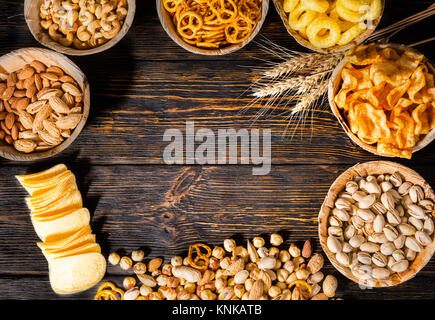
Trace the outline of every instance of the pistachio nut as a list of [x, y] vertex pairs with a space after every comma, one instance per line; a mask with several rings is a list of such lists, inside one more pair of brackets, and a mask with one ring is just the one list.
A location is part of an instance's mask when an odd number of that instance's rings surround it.
[[389, 181], [390, 182], [397, 188], [399, 188], [401, 186], [402, 182], [403, 181], [401, 176], [399, 172], [395, 172], [390, 176]]
[[422, 249], [419, 243], [414, 237], [406, 237], [405, 244], [406, 247], [416, 252], [421, 252]]
[[343, 198], [338, 198], [335, 202], [335, 206], [336, 208], [341, 209], [348, 211], [351, 209], [351, 202]]
[[383, 215], [381, 214], [377, 214], [373, 222], [373, 227], [374, 231], [378, 233], [382, 232], [385, 225], [385, 219]]
[[389, 241], [394, 241], [399, 235], [398, 231], [391, 225], [389, 225], [387, 224], [383, 229], [383, 231], [386, 237]]
[[408, 207], [408, 214], [418, 219], [424, 219], [425, 217], [425, 213], [422, 207], [419, 206], [415, 204], [409, 204]]
[[353, 199], [359, 202], [362, 199], [366, 196], [367, 196], [367, 193], [363, 191], [360, 190], [355, 192], [352, 195]]
[[408, 269], [409, 264], [408, 260], [400, 260], [391, 265], [391, 267], [390, 267], [393, 272], [397, 272], [398, 273], [403, 272]]
[[380, 250], [380, 246], [378, 244], [371, 242], [366, 242], [360, 245], [359, 249], [365, 252], [374, 253]]
[[389, 241], [386, 237], [384, 233], [376, 233], [371, 236], [373, 242], [383, 244], [383, 243], [387, 243]]
[[[397, 226], [397, 228], [402, 235], [407, 236], [411, 236], [415, 234], [416, 233], [416, 229], [411, 225], [406, 223], [402, 223]], [[417, 220], [420, 221], [422, 220]]]
[[351, 218], [351, 222], [354, 227], [359, 230], [363, 228], [365, 224], [365, 222], [362, 218], [357, 215]]
[[423, 190], [420, 186], [416, 185], [413, 185], [409, 190], [409, 195], [413, 203], [417, 203], [422, 200], [424, 199], [425, 195]]
[[414, 217], [410, 217], [409, 216], [408, 221], [412, 226], [414, 226], [416, 230], [422, 230], [424, 227], [424, 222], [420, 219], [418, 219]]
[[344, 232], [344, 235], [345, 239], [349, 240], [351, 238], [356, 234], [356, 228], [351, 224], [349, 224], [346, 228]]
[[382, 181], [380, 185], [381, 188], [383, 192], [386, 192], [392, 189], [393, 187], [393, 185], [388, 181]]
[[349, 239], [349, 244], [354, 248], [358, 248], [363, 244], [365, 240], [363, 236], [358, 234]]
[[408, 194], [409, 190], [412, 186], [412, 183], [411, 183], [407, 181], [403, 183], [402, 184], [398, 189], [399, 194], [404, 195]]
[[405, 256], [407, 260], [412, 261], [415, 259], [417, 253], [411, 249], [407, 248], [405, 250]]
[[424, 221], [423, 229], [425, 233], [429, 234], [427, 235], [432, 235], [434, 231], [434, 222], [432, 218], [430, 217]]
[[390, 276], [390, 272], [388, 269], [384, 268], [375, 267], [374, 269], [373, 267], [372, 274], [373, 278], [376, 279], [381, 280], [386, 279]]
[[340, 241], [335, 237], [331, 236], [328, 236], [327, 241], [327, 246], [330, 251], [334, 253], [341, 251], [342, 247], [342, 245]]
[[374, 213], [369, 209], [360, 208], [359, 210], [358, 208], [358, 215], [365, 223], [369, 223], [373, 221], [375, 217]]
[[392, 190], [386, 192], [381, 195], [381, 202], [384, 206], [386, 209], [390, 210], [395, 209], [395, 200], [392, 194], [391, 193]]
[[400, 249], [396, 249], [398, 250], [393, 251], [392, 255], [395, 260], [398, 261], [405, 259], [405, 255], [403, 251]]
[[391, 209], [393, 210], [389, 210], [386, 215], [388, 223], [392, 225], [392, 226], [396, 226], [401, 223], [401, 218], [397, 210], [395, 209]]
[[337, 252], [335, 257], [337, 261], [341, 264], [345, 266], [348, 266], [350, 264], [350, 260], [348, 254], [347, 254], [342, 251], [338, 252]]
[[345, 253], [349, 253], [353, 251], [353, 250], [352, 246], [348, 243], [347, 242], [343, 244], [342, 252], [343, 251]]
[[340, 220], [336, 217], [332, 215], [329, 218], [329, 225], [331, 226], [342, 227], [343, 225], [342, 221]]
[[421, 246], [426, 246], [432, 243], [432, 240], [430, 236], [423, 231], [417, 231], [415, 234], [415, 238], [419, 244], [423, 245]]
[[386, 214], [387, 210], [384, 205], [380, 202], [377, 202], [372, 206], [371, 210], [376, 213], [379, 214]]
[[358, 278], [362, 280], [367, 280], [372, 278], [372, 272], [373, 270], [371, 266], [369, 265], [364, 265], [356, 264], [351, 270], [352, 274], [356, 276]]
[[434, 208], [434, 203], [432, 201], [427, 199], [422, 199], [424, 200], [419, 201], [419, 203], [418, 203], [425, 211], [429, 213], [433, 212]]
[[380, 248], [380, 252], [385, 255], [387, 256], [391, 255], [396, 248], [394, 244], [391, 242], [386, 242], [388, 243], [381, 244]]
[[348, 221], [349, 219], [349, 215], [346, 211], [342, 209], [334, 208], [332, 211], [332, 213], [335, 217], [341, 221]]
[[375, 252], [372, 257], [372, 261], [376, 266], [380, 267], [384, 267], [386, 266], [388, 261], [386, 257], [386, 256], [379, 252]]
[[354, 181], [349, 181], [348, 183], [347, 181], [345, 188], [346, 192], [351, 193], [349, 194], [354, 194], [359, 189], [358, 184]]
[[397, 249], [402, 249], [404, 247], [406, 238], [402, 233], [401, 235], [400, 235], [393, 241], [394, 245], [396, 248]]
[[370, 254], [366, 252], [358, 252], [357, 255], [357, 260], [361, 263], [366, 265], [370, 265], [372, 261], [372, 258]]

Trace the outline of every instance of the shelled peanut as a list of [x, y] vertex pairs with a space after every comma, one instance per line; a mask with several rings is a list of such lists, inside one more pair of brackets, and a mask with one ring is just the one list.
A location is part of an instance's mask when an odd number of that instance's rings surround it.
[[83, 104], [83, 94], [75, 80], [64, 72], [59, 66], [48, 67], [40, 61], [34, 60], [29, 64], [25, 65], [22, 69], [10, 73], [5, 81], [0, 83], [0, 139], [13, 146], [19, 151], [25, 153], [48, 150], [62, 143], [64, 139], [69, 137], [82, 118]]
[[94, 48], [102, 45], [115, 37], [120, 31], [128, 12], [128, 5], [127, 0], [68, 0], [64, 1], [58, 0], [44, 0], [41, 4], [40, 9], [41, 27], [48, 32], [50, 38], [64, 46], [72, 46], [78, 49], [85, 49]]
[[[122, 298], [126, 300], [258, 300], [327, 300], [334, 297], [337, 286], [337, 280], [332, 274], [325, 277], [321, 270], [325, 261], [320, 253], [312, 254], [312, 246], [310, 241], [306, 241], [302, 249], [292, 243], [288, 249], [281, 249], [283, 240], [279, 234], [272, 234], [270, 239], [271, 247], [265, 247], [265, 239], [257, 236], [251, 241], [247, 241], [246, 247], [238, 246], [233, 239], [226, 239], [222, 246], [217, 246], [212, 249], [202, 244], [197, 244], [190, 248], [188, 257], [174, 256], [169, 263], [164, 264], [162, 259], [156, 258], [149, 261], [146, 266], [141, 260], [134, 263], [128, 256], [122, 257], [113, 252], [109, 257], [109, 263], [116, 265], [120, 263], [121, 268], [125, 270], [134, 270], [137, 280], [130, 276], [124, 279], [124, 287], [126, 291]], [[199, 247], [204, 248], [211, 254], [207, 257], [204, 253], [199, 254], [199, 259], [189, 254]]]

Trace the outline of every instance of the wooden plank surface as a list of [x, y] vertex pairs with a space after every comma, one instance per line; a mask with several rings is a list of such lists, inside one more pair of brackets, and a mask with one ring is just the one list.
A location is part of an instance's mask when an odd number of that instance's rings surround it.
[[[114, 48], [100, 55], [72, 58], [82, 69], [90, 80], [92, 95], [91, 115], [87, 125], [75, 143], [62, 154], [52, 159], [30, 164], [10, 162], [0, 158], [0, 299], [47, 299], [58, 298], [49, 287], [46, 262], [35, 243], [38, 239], [32, 228], [24, 200], [26, 194], [14, 179], [14, 175], [38, 171], [63, 161], [75, 172], [86, 205], [93, 214], [92, 226], [106, 256], [112, 250], [124, 249], [128, 251], [144, 246], [150, 257], [161, 256], [167, 258], [185, 251], [189, 244], [201, 240], [211, 245], [220, 244], [225, 238], [234, 236], [238, 241], [260, 234], [282, 231], [286, 237], [285, 246], [311, 238], [315, 243], [315, 250], [321, 250], [317, 241], [317, 214], [329, 186], [338, 174], [357, 162], [380, 159], [362, 150], [350, 142], [325, 104], [313, 118], [312, 126], [305, 127], [293, 140], [281, 139], [288, 123], [284, 117], [263, 118], [253, 125], [252, 118], [261, 106], [256, 106], [245, 113], [240, 112], [250, 101], [247, 90], [255, 73], [252, 66], [262, 66], [261, 59], [274, 59], [262, 51], [258, 44], [252, 43], [239, 52], [227, 56], [209, 57], [193, 55], [180, 48], [166, 35], [157, 18], [154, 1], [137, 1], [137, 12], [134, 24], [127, 36]], [[162, 159], [163, 149], [168, 144], [161, 139], [166, 129], [183, 129], [186, 120], [194, 120], [196, 128], [223, 129], [272, 128], [272, 170], [269, 176], [253, 176], [251, 166], [165, 166]], [[379, 290], [364, 290], [340, 276], [339, 296], [356, 299], [435, 298], [435, 289], [431, 284], [435, 276], [435, 263], [433, 259], [416, 278], [398, 287]], [[24, 21], [22, 1], [0, 0], [0, 55], [18, 48], [39, 45], [32, 37]], [[380, 28], [427, 7], [432, 1], [387, 0], [387, 7]], [[272, 6], [257, 42], [262, 36], [290, 49], [303, 50], [287, 34]], [[396, 160], [420, 172], [434, 186], [435, 143], [413, 156], [412, 160]], [[433, 17], [393, 37], [395, 42], [411, 43], [433, 36]], [[109, 266], [107, 278], [121, 283], [124, 272]], [[435, 60], [434, 44], [417, 47], [431, 59]], [[94, 289], [67, 299], [89, 299], [94, 295]], [[326, 266], [327, 272], [335, 272], [329, 261]]]
[[[91, 114], [88, 124], [74, 144], [56, 159], [63, 161], [72, 157], [89, 160], [93, 164], [146, 164], [163, 164], [162, 151], [167, 144], [162, 139], [164, 131], [170, 127], [184, 130], [185, 120], [195, 120], [197, 128], [223, 129], [230, 128], [250, 128], [253, 124], [253, 118], [261, 106], [256, 105], [245, 113], [240, 112], [252, 101], [247, 91], [255, 73], [251, 66], [263, 66], [262, 62], [255, 58], [270, 60], [274, 58], [262, 52], [259, 46], [253, 43], [237, 53], [212, 58], [190, 54], [177, 46], [162, 29], [156, 14], [154, 1], [139, 1], [134, 25], [128, 35], [113, 49], [96, 56], [72, 58], [80, 66], [89, 79], [92, 91], [91, 102]], [[272, 129], [273, 164], [307, 164], [350, 163], [377, 159], [352, 143], [343, 131], [327, 105], [323, 104], [307, 125], [299, 129], [294, 139], [283, 138], [288, 122], [285, 116], [276, 116], [281, 110], [270, 117], [264, 117], [255, 123], [256, 127]], [[0, 21], [0, 55], [17, 48], [39, 45], [32, 37], [24, 21], [21, 2], [0, 0], [0, 7], [5, 9], [2, 14], [7, 18]], [[268, 16], [260, 35], [291, 49], [304, 50], [288, 36], [275, 10], [271, 6]], [[384, 26], [426, 8], [432, 1], [413, 1], [408, 11], [396, 1], [387, 1], [388, 5], [380, 27]], [[405, 43], [415, 42], [429, 37], [435, 18], [430, 18], [399, 34], [393, 40]], [[413, 164], [434, 162], [435, 146], [432, 145], [414, 155]], [[431, 59], [435, 58], [432, 45], [418, 47]], [[110, 157], [101, 157], [101, 154], [110, 154]], [[418, 37], [412, 34], [418, 29]], [[0, 164], [9, 162], [0, 159]]]
[[[92, 226], [105, 255], [114, 250], [128, 253], [137, 248], [143, 247], [150, 257], [162, 256], [168, 261], [174, 255], [185, 253], [188, 245], [200, 241], [213, 245], [221, 244], [225, 238], [234, 237], [241, 245], [248, 237], [280, 231], [284, 235], [285, 241], [283, 248], [294, 242], [300, 244], [307, 239], [313, 239], [315, 251], [321, 251], [317, 238], [317, 214], [329, 187], [338, 174], [345, 170], [347, 166], [314, 166], [310, 165], [286, 166], [274, 166], [269, 176], [257, 177], [251, 175], [252, 166], [149, 166], [89, 166], [85, 163], [74, 162], [70, 167], [76, 175], [86, 205], [93, 214]], [[0, 193], [4, 196], [0, 200], [0, 268], [0, 279], [9, 279], [14, 276], [35, 279], [35, 286], [47, 286], [47, 264], [35, 243], [38, 239], [32, 227], [24, 202], [25, 192], [17, 182], [11, 179], [11, 175], [26, 173], [33, 168], [0, 168]], [[421, 293], [423, 283], [435, 275], [435, 261], [431, 260], [417, 278], [397, 288], [376, 290], [383, 298], [401, 298], [405, 293], [414, 298], [435, 296], [435, 287], [426, 285]], [[340, 276], [342, 295], [363, 298], [373, 298], [373, 292], [369, 290], [362, 291], [354, 284]], [[431, 177], [428, 182], [434, 184], [432, 168], [425, 166], [415, 168], [421, 175]], [[108, 276], [127, 274], [118, 268], [108, 266]], [[14, 281], [14, 290], [21, 291], [27, 286], [26, 282]], [[38, 293], [39, 298], [50, 298], [54, 294], [46, 289]], [[93, 291], [81, 294], [72, 298], [89, 298]], [[2, 286], [0, 281], [0, 295], [4, 296], [9, 288]], [[328, 261], [326, 271], [335, 271]], [[307, 175], [312, 177], [307, 183]], [[121, 277], [116, 280], [120, 283]]]

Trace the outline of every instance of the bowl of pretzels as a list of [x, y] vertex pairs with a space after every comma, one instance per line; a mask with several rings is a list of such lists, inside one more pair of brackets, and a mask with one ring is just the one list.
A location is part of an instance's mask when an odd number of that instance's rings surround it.
[[164, 29], [173, 41], [186, 50], [195, 54], [210, 55], [225, 55], [236, 51], [242, 48], [250, 42], [259, 32], [266, 17], [269, 6], [269, 0], [156, 0], [158, 15]]

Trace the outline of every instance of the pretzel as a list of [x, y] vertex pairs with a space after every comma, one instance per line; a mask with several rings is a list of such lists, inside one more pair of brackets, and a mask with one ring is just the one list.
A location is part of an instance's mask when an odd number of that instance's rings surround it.
[[180, 19], [177, 24], [177, 29], [181, 36], [185, 38], [190, 39], [194, 38], [198, 30], [202, 27], [203, 23], [203, 20], [201, 16], [197, 13], [193, 11], [187, 11], [181, 15]]
[[305, 291], [300, 290], [300, 291], [302, 295], [305, 299], [308, 299], [312, 292], [312, 288], [310, 284], [309, 284], [304, 280], [296, 280], [292, 282], [291, 282], [288, 287], [290, 289], [294, 286], [295, 286], [300, 289], [303, 287], [307, 290]]
[[[196, 269], [203, 270], [207, 269], [207, 268], [209, 264], [209, 258], [211, 255], [211, 248], [204, 244], [199, 243], [197, 244], [191, 245], [189, 248], [188, 257], [189, 263], [192, 267]], [[201, 252], [201, 248], [206, 250], [207, 253], [205, 254]], [[196, 253], [196, 257], [194, 259], [194, 254], [193, 250], [195, 249]]]
[[[98, 288], [97, 293], [94, 299], [97, 300], [123, 300], [124, 296], [124, 292], [123, 290], [118, 288], [111, 282], [105, 282]], [[107, 290], [108, 287], [111, 290]], [[119, 294], [119, 297], [116, 295]]]
[[164, 0], [163, 4], [167, 12], [171, 14], [173, 22], [176, 27], [178, 33], [185, 42], [191, 45], [206, 49], [217, 49], [223, 46], [242, 42], [249, 38], [256, 24], [260, 21], [262, 12], [262, 0]]

